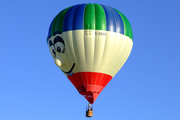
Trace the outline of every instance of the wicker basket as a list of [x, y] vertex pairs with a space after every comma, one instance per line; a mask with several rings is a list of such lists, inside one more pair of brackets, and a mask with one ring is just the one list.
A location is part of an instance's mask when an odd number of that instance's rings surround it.
[[93, 111], [89, 110], [87, 111], [86, 112], [86, 117], [92, 117], [93, 115]]

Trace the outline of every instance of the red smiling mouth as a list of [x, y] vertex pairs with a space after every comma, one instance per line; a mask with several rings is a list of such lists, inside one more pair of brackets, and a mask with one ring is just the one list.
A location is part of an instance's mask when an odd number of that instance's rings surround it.
[[67, 73], [67, 76], [72, 76], [73, 74], [72, 70], [74, 69], [75, 65], [75, 63], [74, 63], [70, 70], [67, 72], [66, 72], [62, 70], [66, 75]]

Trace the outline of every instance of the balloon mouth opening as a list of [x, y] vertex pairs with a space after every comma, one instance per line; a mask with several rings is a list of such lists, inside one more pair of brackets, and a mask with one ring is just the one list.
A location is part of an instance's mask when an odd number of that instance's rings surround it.
[[80, 94], [83, 95], [89, 103], [93, 104], [97, 97], [98, 97], [99, 93], [100, 92], [93, 92], [87, 91], [89, 92], [84, 92]]

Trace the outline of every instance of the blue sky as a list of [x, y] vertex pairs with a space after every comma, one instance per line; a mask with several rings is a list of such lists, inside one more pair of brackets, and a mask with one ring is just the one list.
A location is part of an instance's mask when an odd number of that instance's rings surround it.
[[125, 64], [115, 77], [111, 81], [102, 92], [94, 103], [94, 116], [90, 119], [95, 120], [103, 119], [108, 120], [180, 120], [180, 61], [179, 34], [180, 22], [180, 1], [176, 0], [171, 1], [167, 0], [118, 0], [73, 0], [67, 1], [53, 0], [49, 1], [35, 0], [21, 0], [19, 1], [7, 0], [0, 3], [0, 29], [1, 43], [0, 52], [1, 56], [0, 61], [0, 118], [4, 120], [80, 120], [89, 119], [85, 117], [85, 109], [88, 102], [81, 96], [70, 82], [53, 62], [46, 41], [47, 34], [50, 23], [57, 13], [63, 9], [72, 5], [83, 3], [97, 3], [107, 5], [117, 9], [127, 17], [131, 24], [134, 37], [134, 45], [130, 56]]

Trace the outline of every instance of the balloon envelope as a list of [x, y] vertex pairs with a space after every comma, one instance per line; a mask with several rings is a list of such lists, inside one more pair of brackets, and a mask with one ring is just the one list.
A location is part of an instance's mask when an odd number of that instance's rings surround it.
[[90, 4], [80, 4], [69, 7], [61, 11], [53, 20], [49, 28], [48, 36], [47, 40], [51, 54], [56, 64], [68, 78], [72, 83], [80, 94], [84, 96], [91, 104], [93, 103], [104, 88], [120, 69], [123, 65], [127, 59], [131, 51], [133, 44], [132, 38], [133, 38], [131, 26], [128, 20], [122, 13], [115, 9], [108, 6], [97, 4]]

